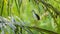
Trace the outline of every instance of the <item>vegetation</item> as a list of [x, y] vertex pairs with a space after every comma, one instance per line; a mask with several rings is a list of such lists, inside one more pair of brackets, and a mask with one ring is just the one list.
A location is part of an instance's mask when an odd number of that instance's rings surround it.
[[60, 0], [0, 0], [0, 34], [60, 34]]

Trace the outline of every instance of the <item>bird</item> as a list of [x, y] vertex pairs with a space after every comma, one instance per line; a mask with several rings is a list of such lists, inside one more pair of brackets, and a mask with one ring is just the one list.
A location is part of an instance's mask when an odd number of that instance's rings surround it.
[[34, 12], [36, 11], [32, 10], [33, 15], [35, 19], [40, 20], [40, 18], [38, 14]]

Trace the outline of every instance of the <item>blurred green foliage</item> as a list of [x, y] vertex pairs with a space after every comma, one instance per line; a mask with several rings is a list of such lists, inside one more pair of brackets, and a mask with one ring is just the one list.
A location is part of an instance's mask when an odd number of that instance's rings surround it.
[[[60, 34], [60, 0], [0, 0], [0, 33], [3, 34]], [[33, 17], [35, 17], [32, 12], [32, 10], [34, 10], [36, 14], [40, 17], [40, 20], [37, 20]], [[37, 18], [37, 17], [36, 16], [36, 18]]]

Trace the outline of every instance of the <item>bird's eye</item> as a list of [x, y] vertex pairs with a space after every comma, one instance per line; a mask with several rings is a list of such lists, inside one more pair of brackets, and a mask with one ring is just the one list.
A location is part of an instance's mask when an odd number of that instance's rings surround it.
[[38, 21], [39, 19], [40, 21], [40, 18], [38, 14], [35, 14]]
[[32, 10], [33, 14], [33, 16], [36, 20], [40, 20], [40, 18], [38, 14], [34, 12], [36, 11]]

